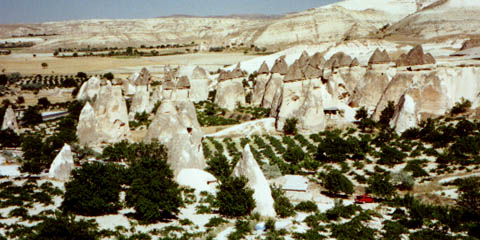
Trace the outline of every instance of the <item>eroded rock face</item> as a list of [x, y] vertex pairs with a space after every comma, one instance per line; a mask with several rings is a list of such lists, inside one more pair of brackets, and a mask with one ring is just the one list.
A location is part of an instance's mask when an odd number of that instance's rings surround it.
[[379, 71], [369, 70], [363, 77], [363, 81], [359, 81], [359, 82], [354, 91], [354, 95], [351, 97], [350, 102], [353, 107], [365, 106], [369, 108], [375, 107], [379, 101], [388, 85], [389, 81], [386, 73]]
[[203, 155], [202, 142], [203, 134], [197, 119], [195, 108], [192, 102], [188, 101], [172, 101], [164, 100], [161, 104], [157, 111], [154, 119], [148, 128], [147, 134], [145, 138], [145, 142], [151, 142], [157, 140], [168, 148], [168, 162], [176, 175], [183, 169], [188, 168], [205, 169], [206, 163]]
[[278, 92], [283, 84], [284, 77], [287, 73], [288, 69], [288, 65], [285, 61], [285, 57], [283, 56], [276, 60], [274, 65], [271, 70], [270, 78], [267, 83], [265, 89], [265, 93], [262, 100], [261, 107], [266, 108], [273, 108], [274, 103], [275, 99], [278, 99]]
[[237, 177], [244, 177], [248, 179], [248, 187], [254, 190], [253, 197], [256, 203], [256, 207], [253, 211], [258, 213], [262, 216], [271, 217], [275, 217], [276, 213], [274, 207], [274, 202], [269, 185], [260, 167], [254, 158], [250, 148], [249, 144], [246, 144], [242, 153], [242, 157], [236, 165], [233, 171], [233, 175]]
[[414, 99], [407, 94], [404, 94], [400, 99], [398, 103], [393, 117], [389, 125], [396, 130], [395, 131], [399, 134], [403, 133], [406, 130], [413, 127], [416, 127], [418, 122], [416, 110], [416, 105]]
[[223, 80], [219, 80], [217, 86], [215, 98], [214, 102], [222, 108], [232, 111], [239, 105], [246, 105], [245, 93], [244, 88], [242, 83], [243, 77], [237, 78], [232, 78], [233, 76], [237, 76], [239, 73], [233, 74], [233, 72], [228, 72]]
[[136, 88], [135, 94], [133, 97], [132, 102], [130, 108], [129, 119], [130, 121], [134, 120], [136, 114], [138, 113], [142, 113], [144, 112], [148, 114], [152, 111], [152, 105], [150, 102], [150, 89], [148, 85], [137, 85]]
[[102, 87], [95, 102], [94, 107], [96, 118], [96, 128], [97, 138], [99, 143], [114, 143], [129, 139], [130, 136], [129, 121], [126, 103], [124, 98], [122, 95], [122, 88], [108, 84], [106, 86]]
[[16, 133], [18, 134], [19, 133], [19, 129], [17, 121], [16, 116], [10, 104], [5, 112], [2, 124], [1, 130], [11, 129], [12, 130]]
[[386, 50], [382, 51], [381, 51], [377, 48], [370, 58], [368, 62], [369, 65], [376, 64], [385, 64], [390, 62], [391, 61], [389, 56]]
[[270, 77], [270, 72], [268, 66], [264, 61], [258, 71], [258, 74], [255, 80], [254, 88], [252, 96], [252, 104], [256, 106], [260, 106], [264, 97], [267, 83]]
[[70, 174], [74, 167], [74, 163], [72, 154], [70, 146], [67, 144], [65, 144], [52, 163], [49, 170], [49, 178], [51, 178], [62, 181], [68, 181], [70, 177]]
[[332, 69], [342, 67], [349, 67], [351, 64], [353, 60], [350, 56], [342, 52], [338, 52], [333, 55], [332, 55], [330, 59], [326, 62], [324, 67], [328, 69]]
[[208, 99], [209, 87], [210, 81], [211, 83], [210, 77], [207, 71], [201, 67], [197, 66], [193, 71], [193, 72], [190, 78], [190, 84], [191, 84], [189, 96], [191, 100], [195, 102], [200, 101], [204, 101]]
[[84, 145], [88, 145], [95, 144], [97, 141], [96, 126], [96, 117], [95, 112], [93, 108], [90, 104], [91, 103], [87, 102], [82, 109], [77, 126], [77, 131], [76, 133], [80, 144], [86, 146]]
[[97, 96], [100, 90], [100, 81], [99, 79], [95, 77], [91, 77], [89, 80], [83, 83], [76, 97], [76, 99], [80, 101], [84, 100], [93, 99]]
[[150, 85], [151, 79], [152, 78], [151, 75], [148, 70], [144, 67], [145, 68], [142, 68], [140, 72], [136, 77], [137, 78], [133, 79], [133, 83], [137, 86], [146, 86]]
[[408, 54], [402, 54], [398, 60], [396, 62], [396, 66], [409, 66], [418, 65], [431, 64], [435, 64], [436, 62], [432, 55], [429, 53], [425, 54], [421, 45], [417, 45], [417, 46], [409, 51]]
[[470, 40], [466, 40], [463, 44], [460, 50], [460, 51], [472, 48], [475, 48], [480, 46], [480, 39], [468, 39]]

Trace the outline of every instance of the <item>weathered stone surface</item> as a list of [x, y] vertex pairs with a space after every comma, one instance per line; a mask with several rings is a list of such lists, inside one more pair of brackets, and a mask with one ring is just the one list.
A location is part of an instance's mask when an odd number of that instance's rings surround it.
[[377, 48], [370, 58], [368, 62], [369, 65], [376, 64], [385, 64], [390, 62], [391, 61], [389, 56], [386, 50], [382, 51], [381, 51]]
[[277, 73], [281, 75], [285, 75], [286, 74], [288, 70], [288, 66], [285, 60], [285, 56], [282, 56], [277, 59], [276, 60], [274, 65], [271, 70], [271, 72], [272, 74]]
[[321, 70], [310, 65], [307, 65], [303, 70], [303, 76], [307, 79], [321, 78], [322, 76], [323, 75]]
[[203, 170], [206, 166], [205, 160], [203, 155], [202, 140], [203, 134], [197, 119], [195, 108], [192, 102], [188, 101], [163, 101], [156, 113], [156, 115], [149, 127], [145, 139], [146, 142], [157, 140], [168, 148], [168, 162], [176, 175], [184, 168], [194, 168]]
[[256, 106], [260, 106], [262, 102], [263, 98], [265, 94], [267, 82], [269, 81], [270, 77], [270, 72], [268, 66], [265, 61], [263, 62], [258, 72], [258, 74], [255, 80], [254, 88], [252, 96], [252, 104]]
[[130, 108], [129, 119], [130, 121], [134, 120], [136, 114], [138, 113], [142, 113], [144, 112], [148, 114], [152, 111], [152, 105], [150, 102], [150, 87], [147, 85], [137, 85], [136, 88], [135, 94], [133, 97], [132, 102]]
[[416, 105], [414, 100], [410, 95], [404, 94], [400, 99], [398, 103], [393, 117], [389, 125], [396, 130], [395, 131], [399, 134], [403, 133], [406, 130], [413, 127], [416, 127], [418, 122], [416, 109]]
[[375, 107], [382, 96], [389, 83], [388, 77], [384, 72], [372, 70], [368, 70], [363, 77], [363, 81], [360, 81], [356, 87], [352, 96], [350, 100], [350, 105], [354, 107], [359, 107], [364, 106], [370, 108]]
[[321, 84], [320, 79], [311, 79], [285, 83], [279, 92], [279, 103], [272, 106], [272, 110], [271, 115], [276, 118], [276, 127], [277, 131], [282, 131], [286, 120], [290, 118], [297, 118], [299, 121], [296, 128], [302, 133], [311, 133], [323, 130], [325, 126], [324, 114], [322, 102], [322, 96], [320, 88]]
[[200, 101], [204, 101], [208, 99], [209, 87], [211, 80], [210, 81], [210, 76], [206, 70], [198, 66], [193, 70], [193, 72], [190, 78], [190, 85], [191, 85], [189, 94], [189, 98], [193, 101], [195, 102]]
[[352, 62], [352, 58], [348, 55], [343, 52], [338, 52], [333, 55], [332, 55], [330, 59], [326, 62], [324, 67], [328, 69], [332, 69], [342, 67], [349, 67]]
[[310, 57], [306, 51], [303, 51], [301, 55], [298, 60], [298, 64], [300, 68], [302, 68], [306, 67], [310, 60]]
[[16, 133], [19, 134], [19, 129], [17, 121], [16, 116], [11, 106], [12, 105], [9, 105], [5, 112], [2, 124], [1, 130], [11, 129], [12, 130]]
[[326, 61], [321, 53], [317, 52], [311, 58], [309, 62], [309, 65], [316, 68], [321, 69], [323, 69], [323, 67]]
[[302, 74], [300, 63], [297, 59], [291, 66], [290, 66], [284, 78], [284, 82], [297, 81], [303, 79], [304, 79], [303, 72]]
[[246, 101], [245, 100], [245, 93], [242, 82], [243, 78], [238, 78], [219, 82], [217, 86], [217, 90], [214, 102], [222, 108], [232, 111], [239, 105], [245, 105]]
[[470, 39], [465, 41], [460, 49], [460, 51], [472, 48], [475, 48], [480, 46], [480, 39]]
[[262, 216], [269, 217], [275, 217], [276, 213], [274, 207], [274, 202], [268, 182], [265, 177], [261, 169], [258, 164], [254, 158], [250, 148], [249, 144], [246, 144], [242, 153], [242, 157], [236, 165], [233, 171], [233, 175], [237, 177], [246, 177], [248, 180], [248, 187], [254, 190], [253, 197], [256, 203], [256, 208], [252, 211], [257, 212]]
[[360, 66], [360, 64], [357, 58], [354, 58], [351, 63], [350, 66], [350, 68]]
[[95, 77], [91, 77], [89, 80], [83, 83], [76, 97], [77, 100], [82, 100], [93, 99], [96, 97], [100, 90], [100, 81], [99, 79]]
[[115, 143], [129, 138], [130, 136], [129, 121], [126, 103], [124, 98], [122, 95], [122, 88], [108, 84], [106, 86], [102, 87], [96, 100], [94, 106], [96, 118], [96, 129], [98, 141], [100, 143]]
[[67, 144], [65, 144], [52, 163], [49, 170], [49, 178], [51, 178], [62, 181], [68, 181], [70, 177], [70, 174], [74, 167], [74, 163], [72, 154], [70, 146]]
[[284, 76], [279, 73], [272, 73], [269, 80], [268, 81], [265, 88], [265, 92], [264, 96], [262, 100], [261, 107], [266, 108], [272, 108], [272, 103], [274, 102], [274, 98], [276, 93], [281, 87], [283, 83]]
[[80, 144], [85, 146], [86, 145], [93, 145], [97, 142], [96, 123], [96, 117], [95, 112], [93, 108], [90, 104], [91, 103], [87, 102], [82, 109], [77, 126], [77, 131], [76, 133]]
[[397, 58], [396, 65], [397, 66], [411, 66], [415, 65], [432, 64], [436, 64], [435, 60], [431, 54], [427, 55], [425, 54], [421, 45], [418, 45], [412, 49], [407, 53], [409, 54], [402, 54], [398, 60]]
[[136, 86], [146, 86], [150, 85], [151, 79], [151, 75], [148, 70], [144, 67], [144, 69], [143, 67], [135, 80], [133, 81]]

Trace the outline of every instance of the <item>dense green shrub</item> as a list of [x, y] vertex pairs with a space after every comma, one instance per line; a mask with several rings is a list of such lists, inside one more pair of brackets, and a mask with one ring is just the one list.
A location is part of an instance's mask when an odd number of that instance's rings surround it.
[[358, 239], [366, 240], [369, 239], [375, 239], [375, 230], [364, 225], [364, 220], [366, 219], [362, 219], [355, 217], [349, 221], [342, 224], [332, 225], [331, 230], [331, 237], [341, 240]]
[[239, 217], [244, 216], [250, 214], [256, 205], [253, 195], [254, 191], [246, 186], [248, 181], [245, 177], [236, 178], [238, 177], [229, 177], [222, 182], [218, 187], [217, 197], [217, 201], [219, 209], [219, 213], [225, 216], [232, 217]]
[[61, 215], [57, 213], [54, 217], [49, 217], [45, 219], [40, 223], [33, 227], [34, 231], [28, 236], [24, 236], [25, 239], [38, 240], [48, 240], [52, 239], [65, 240], [97, 240], [100, 236], [98, 229], [98, 225], [92, 220], [76, 220], [74, 215]]
[[1, 130], [0, 131], [0, 147], [16, 147], [20, 146], [21, 142], [21, 140], [20, 138], [12, 129], [8, 128], [9, 129]]
[[325, 175], [322, 179], [323, 186], [325, 187], [330, 194], [337, 194], [341, 192], [348, 195], [353, 193], [353, 183], [339, 171], [337, 170], [331, 170], [330, 172]]
[[455, 103], [455, 104], [452, 108], [450, 112], [450, 115], [457, 115], [463, 113], [464, 113], [471, 108], [472, 104], [469, 100], [462, 98], [460, 102]]
[[229, 240], [236, 240], [245, 239], [246, 235], [250, 233], [251, 231], [250, 224], [248, 221], [242, 220], [237, 220], [235, 223], [235, 231], [229, 234], [227, 238]]
[[120, 166], [110, 163], [105, 164], [97, 162], [83, 164], [81, 168], [75, 169], [72, 173], [72, 177], [71, 181], [66, 183], [65, 186], [66, 191], [64, 196], [64, 200], [61, 207], [64, 212], [71, 212], [79, 215], [92, 216], [97, 216], [107, 214], [115, 214], [121, 207], [119, 194], [121, 190], [121, 184], [125, 182], [124, 169]]
[[31, 106], [27, 108], [23, 114], [23, 116], [20, 121], [21, 121], [22, 125], [27, 126], [34, 126], [42, 122], [43, 120], [41, 115], [39, 112], [37, 107]]
[[457, 202], [459, 206], [467, 212], [475, 215], [473, 216], [480, 216], [480, 177], [471, 177], [463, 179], [459, 183], [458, 189], [459, 195]]
[[295, 206], [295, 210], [305, 212], [316, 212], [318, 211], [318, 207], [316, 203], [312, 201], [302, 201]]
[[291, 203], [289, 199], [285, 196], [285, 192], [280, 188], [276, 186], [272, 186], [271, 188], [272, 196], [274, 200], [274, 208], [276, 212], [279, 217], [283, 218], [295, 215], [295, 212], [294, 207]]
[[286, 119], [285, 124], [283, 130], [284, 134], [289, 135], [293, 135], [297, 134], [297, 127], [298, 119], [296, 118], [288, 118], [290, 119]]
[[389, 124], [395, 112], [395, 105], [393, 101], [388, 101], [388, 102], [387, 106], [383, 109], [380, 116], [379, 123], [380, 124], [385, 127], [389, 126]]
[[174, 180], [173, 172], [170, 168], [166, 161], [167, 157], [166, 151], [163, 147], [164, 152], [160, 152], [152, 156], [145, 156], [133, 163], [128, 172], [131, 181], [130, 186], [126, 192], [126, 201], [127, 205], [135, 209], [135, 217], [142, 222], [149, 223], [170, 219], [176, 215], [179, 211], [179, 207], [183, 205], [181, 191], [178, 185]]
[[294, 165], [298, 164], [298, 163], [304, 159], [306, 155], [304, 151], [299, 147], [295, 145], [294, 146], [290, 145], [288, 145], [287, 150], [282, 156], [284, 160]]
[[207, 166], [206, 170], [216, 177], [216, 179], [222, 182], [230, 177], [232, 173], [233, 169], [233, 168], [230, 164], [225, 156], [217, 153], [217, 154], [210, 158], [207, 162]]
[[389, 198], [393, 196], [395, 193], [395, 188], [391, 182], [391, 178], [389, 174], [380, 174], [376, 173], [368, 178], [368, 185], [367, 192], [371, 193], [379, 197]]

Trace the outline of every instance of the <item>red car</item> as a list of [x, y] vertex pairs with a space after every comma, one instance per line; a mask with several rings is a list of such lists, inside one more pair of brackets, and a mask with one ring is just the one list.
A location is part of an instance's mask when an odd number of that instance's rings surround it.
[[362, 195], [356, 196], [355, 203], [359, 204], [368, 203], [373, 203], [375, 199], [370, 196], [366, 194], [364, 195]]

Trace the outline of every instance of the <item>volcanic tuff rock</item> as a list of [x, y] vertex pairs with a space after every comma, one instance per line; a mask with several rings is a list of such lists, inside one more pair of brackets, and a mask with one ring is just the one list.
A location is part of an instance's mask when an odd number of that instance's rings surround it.
[[130, 136], [129, 121], [126, 103], [122, 93], [121, 87], [117, 86], [113, 86], [107, 81], [107, 85], [102, 87], [95, 102], [94, 106], [96, 118], [96, 129], [98, 141], [100, 143], [114, 143], [129, 139]]
[[163, 100], [157, 111], [154, 119], [148, 128], [147, 134], [145, 138], [145, 142], [151, 142], [155, 140], [164, 145], [168, 148], [168, 161], [176, 176], [182, 169], [189, 168], [205, 169], [206, 163], [203, 154], [202, 142], [203, 134], [197, 119], [195, 108], [191, 101], [175, 101]]
[[94, 109], [92, 107], [89, 102], [86, 102], [86, 103], [82, 109], [79, 118], [77, 126], [77, 130], [76, 133], [79, 140], [79, 143], [84, 146], [87, 145], [95, 144], [97, 140], [96, 125], [96, 117]]
[[148, 114], [152, 111], [152, 105], [150, 102], [150, 86], [146, 85], [137, 85], [136, 88], [135, 95], [134, 95], [131, 103], [129, 116], [129, 120], [132, 121], [135, 119], [135, 115], [138, 113], [142, 113], [144, 112]]
[[208, 99], [209, 87], [211, 81], [209, 73], [204, 69], [199, 66], [195, 67], [192, 73], [189, 77], [191, 86], [189, 96], [192, 101], [196, 102], [200, 101], [204, 101]]
[[255, 80], [254, 88], [251, 103], [255, 106], [259, 106], [262, 102], [264, 96], [267, 83], [270, 78], [270, 72], [268, 66], [264, 61], [258, 70], [258, 74]]
[[238, 162], [235, 167], [233, 171], [233, 175], [237, 177], [246, 177], [248, 180], [248, 187], [254, 190], [253, 197], [256, 203], [256, 208], [252, 211], [257, 212], [262, 216], [269, 217], [275, 217], [276, 213], [274, 207], [274, 201], [271, 193], [270, 186], [263, 173], [260, 167], [254, 158], [250, 148], [249, 144], [246, 144], [242, 153], [242, 158]]
[[460, 50], [464, 50], [472, 48], [480, 47], [480, 39], [468, 39], [470, 40], [466, 40], [463, 44]]
[[2, 124], [1, 130], [11, 129], [12, 130], [16, 133], [19, 134], [19, 129], [15, 114], [11, 106], [12, 105], [9, 105], [5, 112]]
[[74, 163], [72, 154], [70, 146], [67, 144], [65, 144], [60, 151], [53, 161], [51, 165], [48, 174], [50, 179], [51, 178], [56, 179], [62, 181], [68, 181], [70, 177], [70, 174], [74, 167]]
[[402, 54], [398, 60], [396, 62], [396, 66], [409, 66], [416, 65], [431, 64], [435, 64], [436, 62], [432, 55], [429, 53], [425, 54], [421, 45], [418, 45], [412, 49], [407, 53], [409, 54]]
[[398, 103], [393, 117], [389, 125], [396, 130], [395, 131], [399, 134], [403, 133], [406, 130], [413, 127], [416, 127], [418, 122], [415, 102], [408, 94], [403, 94]]
[[370, 58], [368, 62], [369, 65], [376, 64], [383, 64], [388, 63], [391, 61], [389, 56], [386, 50], [382, 51], [381, 51], [377, 48]]
[[363, 81], [358, 81], [358, 85], [356, 87], [350, 100], [350, 104], [355, 107], [365, 106], [370, 108], [375, 107], [378, 102], [384, 93], [384, 91], [389, 83], [389, 80], [386, 73], [379, 71], [372, 70], [368, 70], [363, 77]]
[[342, 52], [337, 52], [326, 62], [324, 67], [327, 69], [332, 69], [342, 67], [349, 67], [351, 64], [353, 60], [352, 59], [350, 56]]
[[274, 98], [276, 94], [280, 89], [283, 84], [284, 75], [286, 74], [288, 70], [288, 66], [286, 62], [285, 61], [285, 57], [282, 56], [276, 60], [274, 65], [271, 70], [271, 74], [270, 78], [266, 84], [265, 89], [265, 93], [262, 100], [261, 107], [266, 108], [271, 108], [274, 101]]
[[230, 72], [225, 72], [219, 76], [216, 92], [215, 98], [214, 102], [220, 107], [232, 111], [239, 105], [245, 105], [246, 101], [245, 96], [245, 92], [242, 81], [243, 81], [243, 74], [241, 70], [238, 66], [234, 71]]
[[83, 83], [76, 97], [76, 99], [81, 101], [82, 100], [94, 99], [98, 94], [100, 90], [100, 81], [99, 79], [95, 77], [91, 77], [89, 80]]

